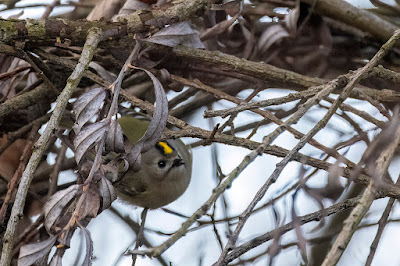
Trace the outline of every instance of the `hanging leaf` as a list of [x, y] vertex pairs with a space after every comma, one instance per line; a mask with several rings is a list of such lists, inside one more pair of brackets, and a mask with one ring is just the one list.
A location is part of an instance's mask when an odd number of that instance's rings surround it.
[[90, 90], [80, 96], [76, 101], [73, 106], [74, 111], [76, 120], [76, 124], [74, 127], [75, 132], [79, 132], [84, 125], [96, 114], [104, 101], [106, 96], [106, 92], [105, 88], [101, 87], [97, 87]]
[[91, 238], [90, 232], [84, 227], [80, 226], [80, 228], [82, 231], [83, 235], [85, 239], [86, 254], [83, 262], [82, 263], [83, 266], [87, 266], [91, 265], [91, 261], [93, 254], [93, 242]]
[[82, 205], [78, 212], [79, 215], [77, 219], [81, 220], [87, 217], [92, 218], [96, 217], [98, 213], [100, 206], [100, 198], [98, 190], [96, 185], [92, 184], [91, 184], [86, 191], [86, 193], [81, 196], [85, 196], [85, 198]]
[[297, 30], [297, 25], [300, 14], [300, 7], [298, 6], [297, 5], [294, 9], [290, 10], [288, 14], [285, 17], [285, 21], [286, 27], [291, 34], [295, 34]]
[[198, 33], [193, 30], [190, 26], [188, 22], [181, 22], [179, 23], [173, 24], [167, 27], [162, 29], [149, 38], [142, 40], [144, 41], [154, 43], [171, 47], [175, 47], [179, 45], [196, 48], [204, 48], [204, 46], [200, 40]]
[[33, 264], [39, 260], [40, 259], [48, 255], [56, 240], [58, 236], [54, 235], [43, 241], [35, 243], [28, 244], [21, 247], [19, 252], [18, 265], [19, 266], [28, 266]]
[[100, 187], [99, 190], [102, 201], [102, 210], [104, 210], [110, 207], [112, 202], [117, 198], [114, 187], [113, 187], [111, 182], [106, 178], [102, 178], [99, 183]]
[[117, 120], [112, 120], [110, 125], [110, 129], [108, 130], [105, 144], [108, 151], [121, 152], [125, 151], [124, 150], [124, 145], [123, 132], [121, 127]]
[[288, 32], [283, 26], [279, 24], [275, 24], [267, 28], [262, 34], [259, 39], [258, 46], [259, 50], [261, 53], [265, 53], [272, 45], [280, 40], [289, 36]]
[[58, 219], [63, 210], [70, 202], [76, 195], [81, 185], [74, 184], [76, 185], [72, 185], [66, 189], [59, 191], [52, 196], [46, 203], [44, 207], [45, 221], [45, 227], [48, 232], [52, 232], [50, 230], [55, 223]]
[[139, 169], [140, 161], [141, 160], [140, 155], [145, 152], [151, 149], [157, 142], [161, 136], [166, 126], [168, 115], [168, 101], [163, 87], [160, 81], [149, 71], [145, 69], [137, 68], [146, 72], [150, 77], [153, 82], [154, 86], [155, 94], [155, 104], [154, 113], [146, 132], [140, 140], [133, 147], [128, 154], [128, 161], [131, 167], [134, 167], [134, 169]]
[[82, 157], [85, 153], [91, 146], [93, 144], [101, 138], [105, 133], [108, 128], [109, 123], [104, 120], [101, 120], [82, 129], [77, 135], [74, 140], [75, 152], [75, 158], [77, 163], [79, 163]]

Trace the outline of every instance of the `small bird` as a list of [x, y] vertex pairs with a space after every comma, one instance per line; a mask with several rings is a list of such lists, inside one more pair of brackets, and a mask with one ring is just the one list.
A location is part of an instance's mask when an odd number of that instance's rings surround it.
[[[182, 195], [186, 190], [191, 180], [192, 164], [192, 156], [189, 148], [180, 139], [174, 140], [161, 141], [148, 151], [142, 154], [141, 161], [141, 169], [136, 172], [130, 169], [125, 174], [115, 185], [119, 198], [129, 203], [139, 206], [154, 209], [164, 206], [174, 201]], [[118, 121], [125, 135], [131, 143], [137, 142], [144, 133], [149, 125], [149, 121], [140, 119], [130, 116], [123, 116]]]

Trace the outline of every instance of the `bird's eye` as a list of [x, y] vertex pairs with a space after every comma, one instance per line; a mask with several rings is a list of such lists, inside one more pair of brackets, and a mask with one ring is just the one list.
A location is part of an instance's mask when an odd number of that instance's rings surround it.
[[160, 160], [158, 163], [159, 168], [164, 168], [166, 165], [166, 161], [164, 160]]

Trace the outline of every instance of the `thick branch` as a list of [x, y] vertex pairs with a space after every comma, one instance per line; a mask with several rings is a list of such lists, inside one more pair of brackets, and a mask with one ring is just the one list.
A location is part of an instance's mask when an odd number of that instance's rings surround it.
[[382, 42], [386, 42], [394, 33], [397, 28], [395, 25], [383, 19], [372, 13], [362, 9], [357, 8], [354, 6], [343, 0], [300, 0], [303, 2], [312, 5], [315, 3], [315, 12], [339, 21], [357, 28], [365, 32], [369, 33]]
[[41, 45], [55, 45], [60, 42], [75, 45], [82, 45], [85, 41], [89, 30], [94, 27], [98, 28], [103, 31], [103, 40], [110, 40], [129, 35], [127, 34], [149, 30], [153, 25], [160, 26], [174, 22], [184, 21], [197, 16], [203, 14], [210, 1], [208, 0], [188, 0], [184, 1], [175, 1], [171, 7], [165, 10], [157, 9], [152, 9], [151, 11], [139, 10], [129, 15], [117, 18], [120, 22], [103, 21], [105, 20], [95, 21], [87, 21], [85, 20], [71, 21], [63, 19], [56, 19], [38, 20], [34, 19], [20, 20], [10, 20], [0, 19], [0, 29], [2, 29], [0, 40], [5, 43], [10, 44], [16, 41], [20, 41], [30, 45], [31, 42]]
[[[210, 64], [214, 66], [218, 66], [221, 70], [231, 71], [251, 76], [268, 82], [271, 87], [288, 88], [301, 91], [313, 86], [322, 85], [328, 81], [318, 78], [314, 78], [303, 75], [267, 64], [239, 58], [235, 56], [216, 51], [209, 51], [196, 49], [180, 46], [173, 49], [173, 53], [177, 56], [193, 62], [197, 62], [205, 64]], [[382, 90], [382, 91], [361, 86], [356, 86], [351, 93], [350, 97], [361, 99], [363, 99], [363, 93], [376, 100], [383, 102], [400, 102], [400, 93], [390, 90]]]

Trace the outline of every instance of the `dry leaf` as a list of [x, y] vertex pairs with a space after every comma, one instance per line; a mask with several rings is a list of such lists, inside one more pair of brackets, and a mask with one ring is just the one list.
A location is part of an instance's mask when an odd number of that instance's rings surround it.
[[285, 21], [286, 27], [291, 34], [295, 34], [297, 30], [297, 24], [299, 17], [300, 13], [300, 9], [297, 5], [294, 9], [290, 10], [288, 14], [285, 17]]
[[154, 43], [171, 47], [175, 47], [179, 45], [196, 48], [204, 48], [204, 46], [200, 40], [198, 33], [191, 28], [188, 22], [181, 22], [179, 23], [173, 24], [160, 30], [152, 36], [143, 40], [144, 41]]
[[97, 87], [90, 90], [81, 95], [75, 102], [73, 106], [73, 110], [75, 115], [76, 123], [74, 126], [74, 130], [76, 133], [80, 131], [83, 126], [98, 112], [106, 97], [106, 92], [105, 88], [101, 87]]
[[85, 194], [84, 193], [85, 197], [82, 205], [78, 212], [79, 216], [78, 215], [78, 220], [81, 220], [87, 217], [92, 218], [96, 217], [100, 208], [100, 198], [98, 189], [96, 185], [92, 184], [88, 187], [88, 188]]
[[84, 227], [80, 227], [80, 228], [85, 239], [85, 247], [86, 252], [84, 260], [82, 263], [82, 266], [87, 266], [91, 265], [91, 261], [93, 253], [93, 242], [91, 238], [90, 232], [85, 228]]
[[37, 261], [42, 258], [48, 255], [55, 242], [56, 241], [58, 236], [54, 235], [43, 241], [35, 243], [28, 244], [21, 247], [19, 252], [18, 265], [19, 266], [27, 266], [32, 265]]
[[90, 147], [102, 137], [109, 128], [109, 124], [106, 120], [102, 120], [100, 121], [83, 128], [77, 135], [74, 140], [75, 154], [75, 159], [77, 163], [79, 163], [83, 156]]
[[203, 32], [200, 37], [201, 40], [204, 41], [212, 37], [214, 37], [225, 32], [237, 19], [239, 15], [240, 14], [236, 14], [235, 16], [228, 20], [224, 20]]
[[265, 53], [272, 45], [280, 40], [289, 36], [289, 35], [288, 31], [280, 24], [276, 24], [269, 27], [264, 31], [260, 37], [258, 42], [258, 46], [260, 53]]
[[125, 151], [124, 150], [124, 141], [122, 129], [120, 125], [117, 120], [112, 120], [110, 125], [110, 129], [108, 130], [105, 144], [108, 151], [121, 152]]
[[107, 178], [102, 178], [99, 183], [99, 190], [102, 201], [102, 210], [104, 210], [110, 207], [112, 202], [117, 198], [116, 192], [115, 192], [114, 188], [111, 183]]
[[74, 184], [76, 185], [72, 185], [66, 189], [59, 191], [52, 196], [46, 203], [44, 207], [45, 221], [45, 227], [48, 232], [51, 232], [52, 227], [59, 218], [63, 210], [71, 201], [76, 195], [81, 185]]
[[160, 81], [149, 71], [145, 69], [137, 68], [146, 72], [150, 77], [153, 82], [154, 86], [155, 94], [155, 104], [154, 113], [149, 125], [145, 133], [141, 139], [133, 146], [128, 153], [128, 161], [131, 167], [135, 169], [139, 169], [141, 152], [143, 153], [151, 149], [157, 142], [161, 136], [166, 126], [168, 115], [168, 101], [163, 87]]

